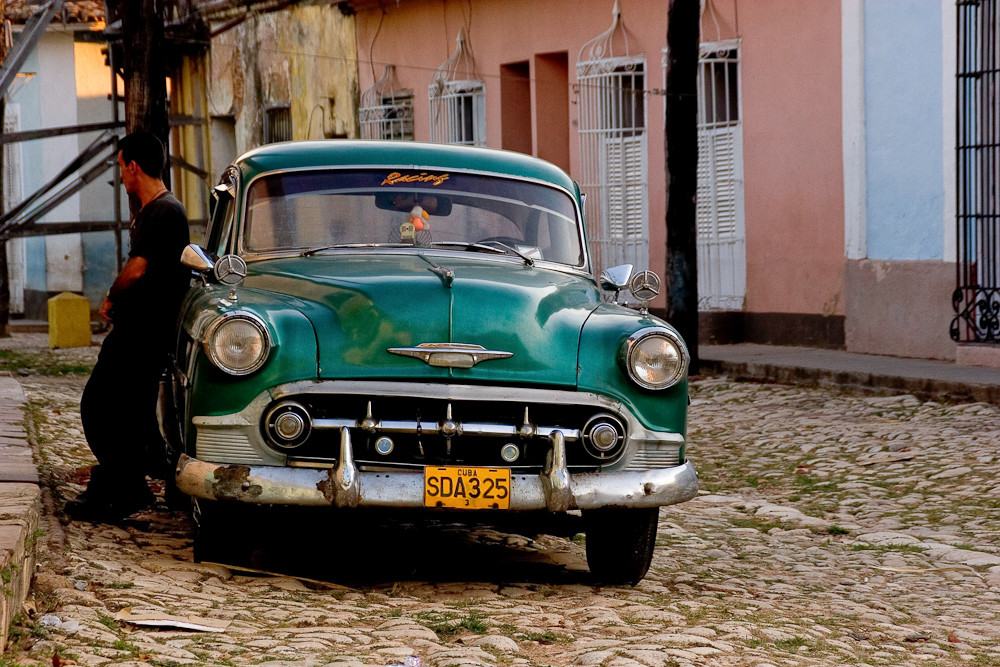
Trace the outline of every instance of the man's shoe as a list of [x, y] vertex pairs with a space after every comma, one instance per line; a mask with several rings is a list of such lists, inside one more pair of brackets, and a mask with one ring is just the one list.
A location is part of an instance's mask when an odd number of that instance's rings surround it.
[[119, 521], [140, 510], [151, 505], [156, 498], [147, 490], [147, 495], [133, 497], [119, 498], [112, 501], [105, 501], [97, 500], [84, 491], [75, 499], [68, 502], [65, 507], [66, 514], [73, 520], [100, 523], [113, 523]]

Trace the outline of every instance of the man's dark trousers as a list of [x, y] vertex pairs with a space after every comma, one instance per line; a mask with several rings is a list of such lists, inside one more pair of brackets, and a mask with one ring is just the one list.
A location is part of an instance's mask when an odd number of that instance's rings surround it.
[[126, 505], [147, 503], [151, 496], [144, 477], [152, 470], [157, 452], [164, 459], [162, 439], [156, 421], [156, 405], [160, 378], [167, 361], [166, 346], [163, 341], [163, 331], [152, 334], [147, 328], [128, 330], [116, 326], [105, 338], [97, 363], [85, 388], [81, 401], [81, 418], [87, 442], [100, 464], [93, 468], [87, 494], [93, 501]]

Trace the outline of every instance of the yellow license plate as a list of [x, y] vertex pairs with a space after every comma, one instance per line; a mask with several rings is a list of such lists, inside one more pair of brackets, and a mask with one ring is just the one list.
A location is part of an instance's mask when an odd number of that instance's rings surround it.
[[505, 468], [465, 467], [448, 466], [446, 467], [425, 467], [424, 484], [424, 506], [429, 507], [455, 508], [462, 509], [509, 509], [510, 505], [511, 481], [510, 470]]

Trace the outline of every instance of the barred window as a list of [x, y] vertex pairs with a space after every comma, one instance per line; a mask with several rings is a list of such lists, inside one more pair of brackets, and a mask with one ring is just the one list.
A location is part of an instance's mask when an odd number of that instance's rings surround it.
[[429, 87], [430, 137], [431, 142], [476, 146], [486, 146], [486, 126], [485, 84], [477, 74], [474, 57], [467, 43], [465, 32], [463, 27], [458, 33], [455, 52], [437, 69]]
[[632, 264], [639, 267], [649, 266], [648, 166], [646, 120], [646, 61], [644, 55], [630, 53], [628, 36], [617, 1], [612, 11], [612, 24], [607, 30], [583, 45], [578, 56], [576, 65], [579, 118], [578, 123], [580, 146], [580, 188], [586, 196], [585, 212], [593, 260], [598, 271], [620, 264]]
[[401, 140], [410, 141], [414, 140], [413, 112], [413, 94], [411, 90], [399, 89], [395, 76], [395, 66], [386, 65], [383, 75], [372, 87], [362, 93], [359, 110], [362, 138], [380, 140]]
[[647, 141], [645, 123], [645, 85], [644, 62], [641, 58], [616, 58], [577, 63], [579, 99], [579, 132], [581, 144], [581, 189], [587, 193], [587, 218], [590, 235], [599, 267], [605, 268], [618, 264], [629, 263], [641, 266], [648, 264]]
[[453, 81], [438, 85], [433, 83], [429, 90], [431, 119], [431, 142], [476, 146], [485, 146], [485, 89], [482, 81]]
[[263, 138], [264, 143], [272, 143], [292, 140], [292, 125], [290, 109], [290, 104], [279, 104], [266, 107], [264, 115]]

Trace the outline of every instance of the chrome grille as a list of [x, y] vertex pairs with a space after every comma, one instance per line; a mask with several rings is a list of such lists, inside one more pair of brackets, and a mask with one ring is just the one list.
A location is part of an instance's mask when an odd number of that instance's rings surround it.
[[[399, 468], [428, 465], [468, 465], [510, 468], [514, 471], [527, 473], [541, 471], [550, 448], [549, 438], [554, 431], [563, 432], [567, 445], [568, 468], [578, 471], [594, 470], [620, 460], [628, 434], [622, 433], [621, 443], [606, 453], [584, 448], [582, 429], [595, 419], [610, 419], [612, 412], [589, 405], [531, 402], [521, 400], [443, 399], [415, 396], [375, 396], [289, 393], [264, 411], [269, 414], [291, 404], [304, 406], [312, 421], [312, 430], [304, 442], [285, 448], [275, 442], [276, 449], [288, 455], [290, 463], [322, 464], [335, 461], [338, 454], [341, 427], [350, 429], [355, 458], [359, 466]], [[519, 448], [519, 457], [511, 462], [503, 459], [501, 449], [510, 443]], [[377, 441], [392, 440], [388, 453], [380, 454], [375, 447]], [[626, 421], [617, 416], [618, 430], [624, 430]]]
[[197, 458], [204, 461], [210, 461], [241, 464], [264, 464], [264, 460], [255, 449], [246, 434], [228, 429], [216, 429], [199, 426], [197, 431], [196, 452]]
[[655, 446], [647, 445], [639, 449], [632, 460], [626, 468], [626, 470], [646, 470], [672, 467], [680, 464], [680, 446], [661, 445]]

